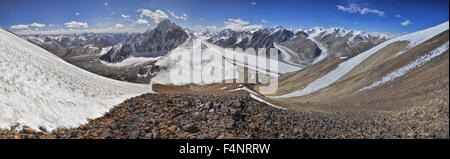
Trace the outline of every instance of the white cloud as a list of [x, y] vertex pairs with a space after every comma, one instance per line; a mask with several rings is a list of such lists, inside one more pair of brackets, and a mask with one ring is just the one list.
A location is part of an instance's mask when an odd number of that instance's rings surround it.
[[251, 2], [250, 4], [251, 6], [255, 6], [256, 4], [256, 2]]
[[228, 21], [224, 22], [225, 26], [224, 29], [229, 29], [237, 31], [253, 31], [258, 29], [262, 29], [264, 27], [261, 25], [249, 25], [250, 23], [249, 21], [245, 21], [240, 19], [235, 19], [229, 18]]
[[50, 28], [51, 27], [55, 26], [53, 24], [49, 24]]
[[20, 35], [26, 35], [43, 34], [47, 35], [64, 34], [73, 34], [92, 33], [114, 33], [133, 32], [137, 32], [135, 31], [141, 32], [146, 30], [138, 30], [131, 28], [123, 28], [107, 27], [109, 28], [93, 29], [71, 29], [73, 28], [67, 29], [45, 30], [22, 30], [14, 32]]
[[88, 24], [86, 22], [82, 22], [72, 21], [70, 22], [64, 23], [65, 26], [69, 28], [79, 28], [83, 27], [84, 28], [88, 28]]
[[336, 6], [338, 9], [339, 10], [350, 13], [358, 13], [362, 15], [364, 15], [370, 13], [377, 14], [379, 16], [384, 17], [385, 15], [384, 11], [381, 11], [377, 9], [372, 9], [364, 7], [365, 8], [361, 8], [358, 4], [350, 3], [348, 7], [342, 6], [343, 5], [338, 5]]
[[121, 17], [124, 18], [129, 18], [130, 16], [129, 15], [121, 14]]
[[139, 19], [135, 22], [138, 24], [148, 24], [148, 21], [144, 19]]
[[30, 24], [31, 27], [35, 27], [40, 28], [47, 26], [44, 24], [40, 24], [35, 22], [35, 23]]
[[168, 11], [173, 17], [177, 19], [181, 19], [186, 21], [188, 16], [186, 13], [184, 13], [180, 16], [178, 16], [173, 12], [169, 10]]
[[207, 29], [216, 30], [218, 28], [216, 26], [212, 25], [210, 26], [206, 26]]
[[160, 10], [155, 10], [154, 12], [148, 9], [138, 9], [137, 12], [141, 12], [140, 16], [141, 18], [145, 17], [149, 17], [154, 20], [155, 23], [159, 23], [161, 20], [169, 18], [168, 17], [168, 15], [164, 12]]
[[267, 23], [267, 20], [263, 19], [260, 21], [263, 23]]
[[78, 16], [80, 15], [79, 12], [76, 12], [75, 15]]
[[397, 14], [396, 16], [395, 14], [395, 17], [400, 18], [403, 16]]
[[106, 2], [103, 3], [105, 4], [103, 5], [108, 6], [108, 3]]
[[9, 28], [12, 29], [18, 29], [16, 30], [23, 29], [29, 29], [28, 25], [20, 24], [16, 25], [14, 25]]
[[406, 26], [411, 24], [413, 23], [408, 20], [405, 20], [407, 21], [401, 22], [402, 27], [403, 26]]
[[116, 28], [123, 28], [124, 26], [123, 25], [118, 23], [118, 24], [115, 25]]

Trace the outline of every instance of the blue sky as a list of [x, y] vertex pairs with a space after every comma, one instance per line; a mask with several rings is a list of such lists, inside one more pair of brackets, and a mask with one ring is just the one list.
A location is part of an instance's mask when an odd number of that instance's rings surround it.
[[267, 27], [280, 25], [286, 28], [300, 28], [307, 29], [315, 26], [328, 27], [342, 27], [346, 29], [354, 29], [372, 32], [384, 32], [393, 33], [414, 32], [449, 20], [449, 0], [307, 0], [280, 0], [276, 1], [256, 0], [166, 0], [57, 0], [0, 0], [0, 26], [14, 31], [29, 30], [55, 30], [59, 29], [86, 30], [95, 30], [134, 31], [141, 32], [156, 25], [158, 21], [167, 18], [184, 27], [193, 29], [205, 27], [219, 29], [224, 28], [233, 28], [237, 29]]

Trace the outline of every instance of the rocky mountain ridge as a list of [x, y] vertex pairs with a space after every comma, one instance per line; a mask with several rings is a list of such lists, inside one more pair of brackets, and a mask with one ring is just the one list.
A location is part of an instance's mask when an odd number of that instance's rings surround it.
[[158, 24], [156, 28], [147, 30], [145, 33], [139, 33], [128, 39], [122, 44], [120, 44], [107, 52], [107, 53], [99, 58], [107, 62], [119, 62], [131, 56], [138, 57], [153, 57], [164, 56], [170, 51], [186, 41], [188, 35], [183, 28], [170, 21], [166, 19]]

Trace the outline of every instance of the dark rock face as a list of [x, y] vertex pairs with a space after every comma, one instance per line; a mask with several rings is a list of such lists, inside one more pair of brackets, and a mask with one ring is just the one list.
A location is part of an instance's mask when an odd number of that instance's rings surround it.
[[[327, 55], [326, 59], [341, 57], [351, 57], [363, 52], [383, 42], [389, 38], [385, 36], [372, 35], [367, 33], [350, 31], [346, 31], [342, 29], [338, 28], [329, 28], [331, 29], [323, 30], [319, 33], [308, 33], [304, 31], [297, 32], [294, 39], [284, 42], [279, 44], [291, 50], [294, 55], [292, 61], [301, 63], [310, 64], [318, 57], [324, 52], [312, 39], [319, 43], [325, 47]], [[313, 34], [318, 34], [313, 37], [311, 35]]]
[[170, 51], [178, 46], [187, 40], [188, 36], [184, 29], [168, 20], [164, 20], [157, 25], [157, 27], [151, 30], [147, 30], [146, 32], [141, 34], [137, 34], [129, 39], [123, 44], [108, 51], [107, 53], [100, 57], [100, 59], [109, 62], [119, 62], [131, 56], [140, 57], [154, 57], [166, 55]]

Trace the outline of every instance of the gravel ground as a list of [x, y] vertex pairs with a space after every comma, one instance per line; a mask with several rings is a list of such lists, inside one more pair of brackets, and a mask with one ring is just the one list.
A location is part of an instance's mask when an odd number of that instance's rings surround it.
[[128, 100], [113, 108], [102, 117], [90, 120], [87, 124], [68, 129], [62, 128], [49, 132], [44, 129], [34, 130], [25, 126], [20, 132], [13, 127], [9, 130], [0, 130], [0, 138], [107, 138], [130, 139], [176, 138], [189, 139], [217, 138], [215, 139], [234, 138], [294, 138], [298, 139], [319, 138], [444, 138], [449, 139], [449, 111], [448, 102], [443, 104], [424, 107], [416, 107], [404, 112], [336, 112], [325, 113], [321, 112], [298, 112], [278, 109], [257, 101], [248, 96], [238, 96], [230, 94], [222, 95], [208, 94], [204, 95], [181, 94], [177, 95], [145, 94]]

